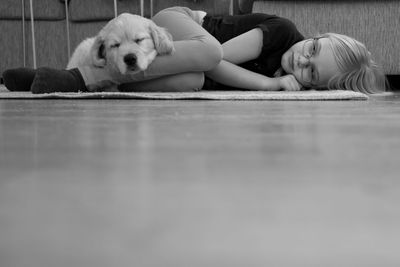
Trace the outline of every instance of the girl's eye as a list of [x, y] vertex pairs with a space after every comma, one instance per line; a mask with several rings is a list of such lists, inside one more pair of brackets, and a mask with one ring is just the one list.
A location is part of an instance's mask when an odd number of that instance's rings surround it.
[[314, 43], [310, 48], [309, 54], [311, 58], [314, 54], [316, 49]]
[[317, 41], [316, 39], [313, 43], [312, 50], [312, 54], [313, 56], [316, 52], [317, 48]]
[[112, 45], [109, 47], [113, 48], [117, 48], [121, 45], [118, 43]]

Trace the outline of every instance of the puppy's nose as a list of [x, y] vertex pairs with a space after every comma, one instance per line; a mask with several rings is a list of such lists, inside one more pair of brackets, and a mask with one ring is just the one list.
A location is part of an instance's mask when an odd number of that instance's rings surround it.
[[135, 54], [131, 53], [124, 56], [124, 62], [129, 66], [134, 66], [136, 64], [137, 58]]

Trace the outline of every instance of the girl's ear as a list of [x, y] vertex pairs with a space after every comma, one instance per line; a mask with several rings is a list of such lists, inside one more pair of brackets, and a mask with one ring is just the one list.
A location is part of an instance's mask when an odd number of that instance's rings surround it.
[[174, 51], [174, 47], [172, 37], [165, 28], [160, 27], [155, 24], [154, 22], [150, 22], [150, 33], [152, 37], [157, 53], [161, 55], [166, 54], [170, 54]]
[[97, 67], [104, 67], [106, 64], [106, 54], [104, 42], [103, 38], [101, 36], [97, 36], [91, 48], [91, 52], [92, 60], [93, 64]]

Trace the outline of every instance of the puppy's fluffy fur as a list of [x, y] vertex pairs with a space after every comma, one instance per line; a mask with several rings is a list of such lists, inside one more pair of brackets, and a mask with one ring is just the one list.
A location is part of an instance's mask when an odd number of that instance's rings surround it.
[[158, 26], [150, 20], [140, 16], [127, 13], [122, 13], [117, 17], [108, 22], [98, 34], [97, 36], [89, 38], [81, 42], [75, 50], [67, 66], [67, 70], [81, 66], [93, 66], [107, 69], [111, 75], [120, 74], [131, 74], [145, 70], [158, 54], [168, 54], [172, 53], [174, 49], [171, 35], [165, 29]]

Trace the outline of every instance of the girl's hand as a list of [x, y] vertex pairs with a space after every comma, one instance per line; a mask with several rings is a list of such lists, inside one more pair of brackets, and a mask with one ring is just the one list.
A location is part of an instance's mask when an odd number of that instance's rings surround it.
[[301, 90], [302, 86], [296, 79], [294, 75], [290, 74], [280, 77], [276, 78], [278, 79], [278, 83], [280, 87], [280, 89], [282, 89], [285, 91], [297, 91]]

